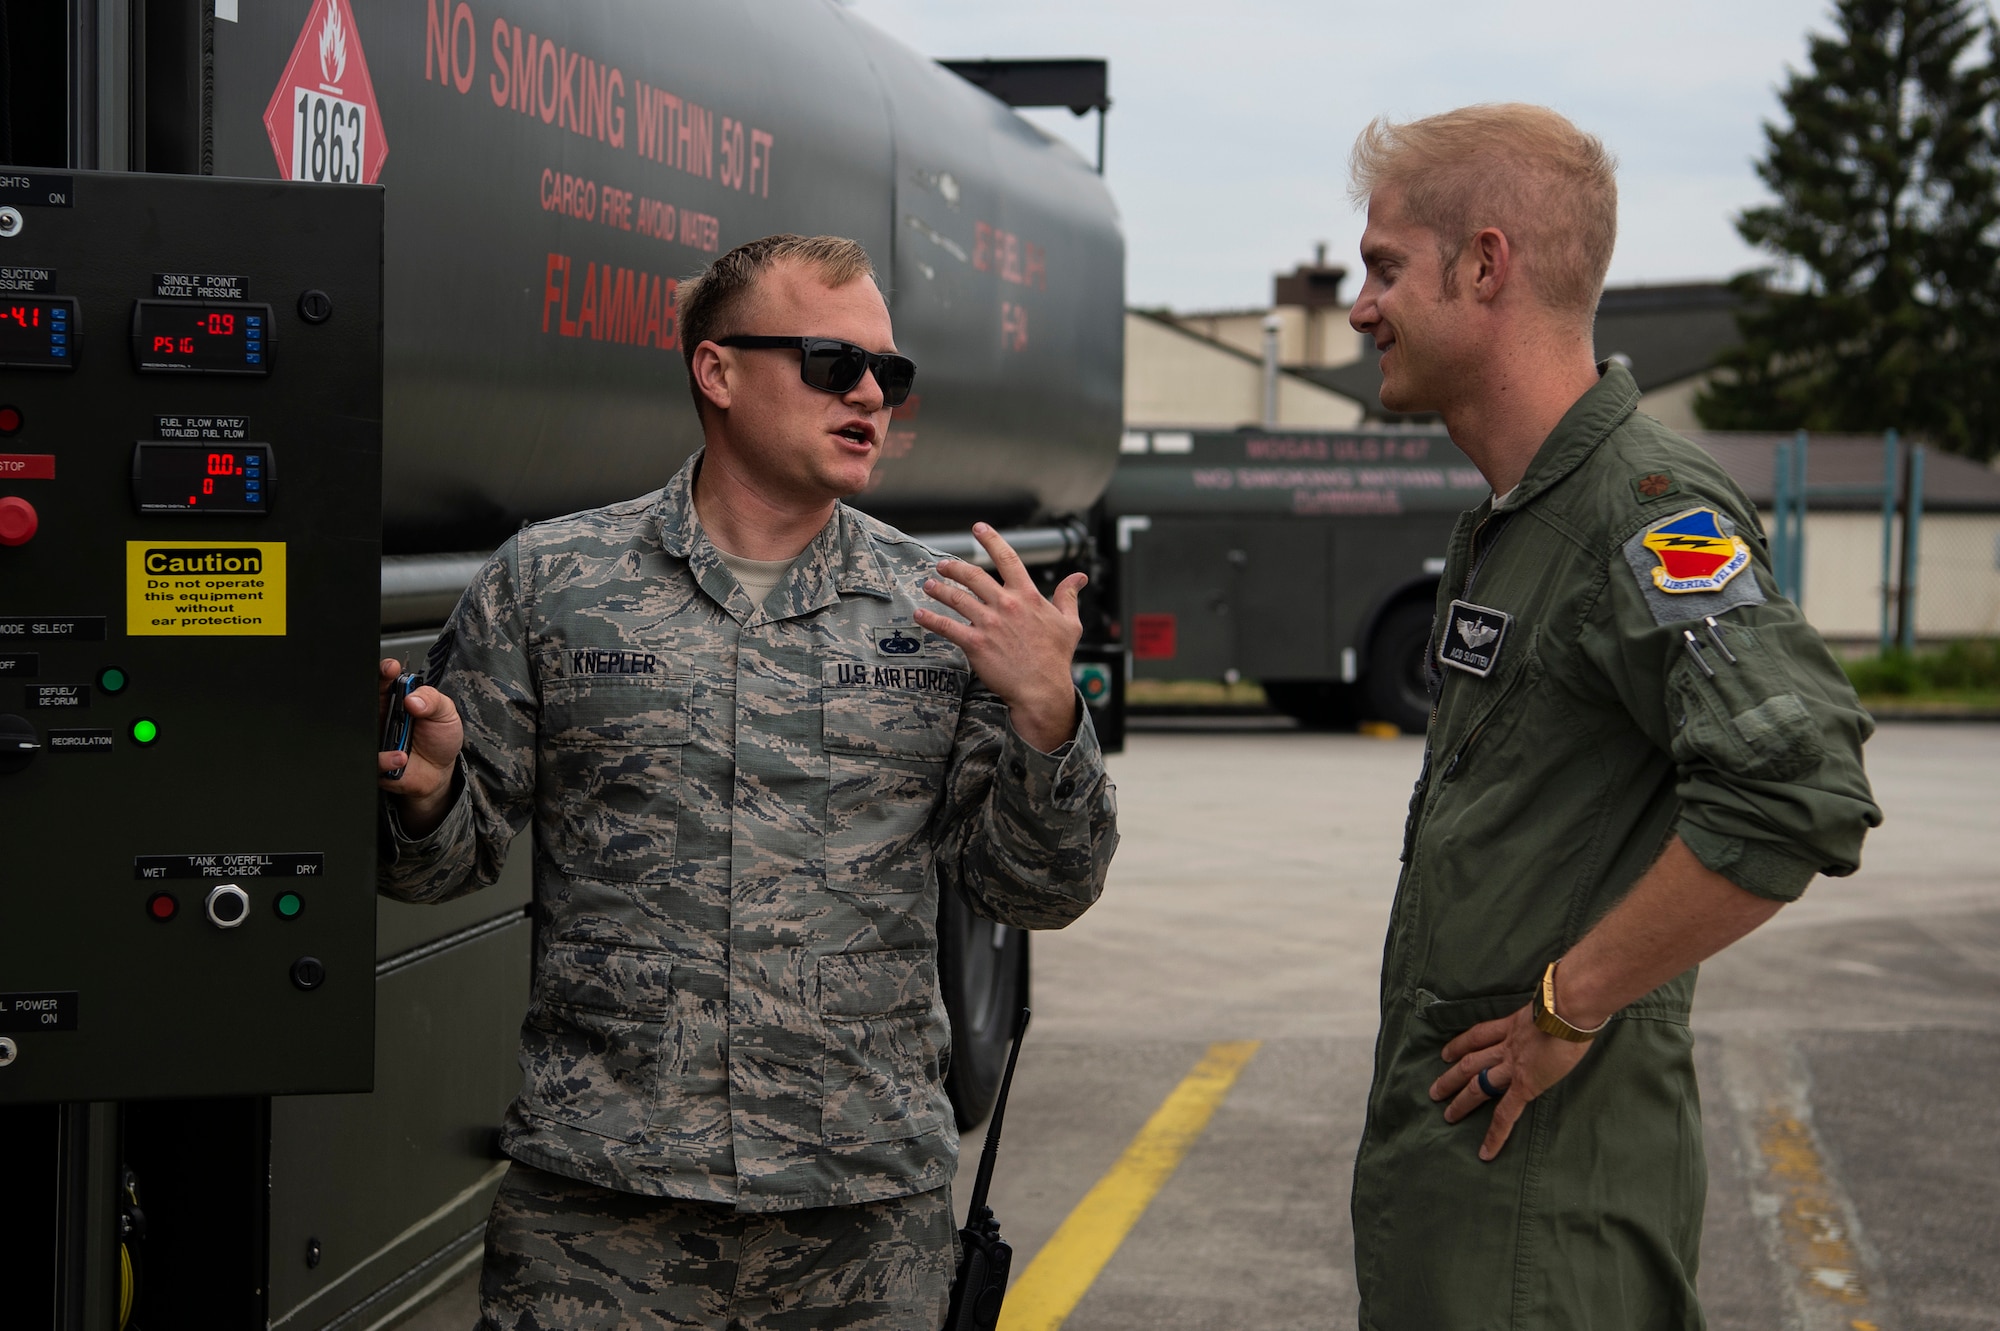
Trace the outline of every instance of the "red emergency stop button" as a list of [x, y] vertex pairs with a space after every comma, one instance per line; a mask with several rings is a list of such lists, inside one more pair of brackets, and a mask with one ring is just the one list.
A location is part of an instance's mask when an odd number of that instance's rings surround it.
[[22, 546], [34, 536], [38, 528], [38, 516], [35, 509], [27, 500], [14, 496], [0, 497], [0, 546]]

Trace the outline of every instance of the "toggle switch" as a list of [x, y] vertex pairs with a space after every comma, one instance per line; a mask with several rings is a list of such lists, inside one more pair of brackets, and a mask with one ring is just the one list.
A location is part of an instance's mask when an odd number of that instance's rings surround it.
[[241, 925], [249, 914], [249, 897], [243, 889], [233, 884], [224, 884], [211, 889], [207, 896], [205, 906], [207, 917], [219, 929], [232, 929]]
[[0, 497], [0, 546], [19, 546], [28, 542], [37, 533], [39, 522], [38, 515], [31, 503], [17, 496]]

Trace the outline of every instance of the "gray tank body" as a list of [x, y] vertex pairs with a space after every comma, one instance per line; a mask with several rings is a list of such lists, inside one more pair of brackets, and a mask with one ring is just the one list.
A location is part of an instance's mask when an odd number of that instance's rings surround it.
[[[284, 175], [296, 142], [305, 174], [355, 169], [349, 139], [363, 143], [360, 177], [387, 185], [385, 550], [398, 554], [489, 548], [520, 524], [657, 487], [700, 443], [670, 306], [674, 284], [735, 243], [774, 232], [837, 233], [859, 239], [877, 262], [901, 346], [920, 366], [917, 392], [894, 419], [865, 508], [913, 530], [939, 530], [978, 517], [1009, 525], [1084, 511], [1101, 495], [1116, 464], [1122, 389], [1123, 242], [1112, 200], [1091, 166], [983, 92], [826, 0], [760, 0], [753, 4], [527, 0], [352, 0], [352, 20], [327, 33], [324, 9], [305, 0], [263, 0], [214, 25], [214, 174]], [[288, 65], [309, 21], [313, 28], [302, 65]], [[321, 132], [321, 104], [351, 130]]]

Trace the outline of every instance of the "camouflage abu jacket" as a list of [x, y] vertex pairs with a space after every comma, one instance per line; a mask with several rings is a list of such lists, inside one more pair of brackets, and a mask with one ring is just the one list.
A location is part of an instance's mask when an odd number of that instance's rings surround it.
[[698, 453], [660, 493], [525, 528], [486, 563], [432, 653], [432, 679], [462, 712], [466, 733], [453, 808], [431, 836], [409, 839], [387, 808], [381, 890], [405, 901], [441, 901], [495, 882], [511, 838], [533, 820], [536, 941], [534, 990], [522, 1033], [523, 1089], [508, 1113], [502, 1145], [513, 1158], [603, 1187], [773, 1211], [870, 1201], [931, 1190], [950, 1181], [958, 1139], [941, 1077], [950, 1040], [937, 977], [935, 925], [940, 884], [959, 884], [989, 917], [1019, 928], [1061, 928], [1096, 900], [1115, 846], [1115, 797], [1085, 708], [1076, 737], [1052, 756], [1026, 745], [956, 647], [913, 626], [935, 555], [907, 537], [842, 505], [761, 608], [751, 603], [700, 529], [691, 500]]

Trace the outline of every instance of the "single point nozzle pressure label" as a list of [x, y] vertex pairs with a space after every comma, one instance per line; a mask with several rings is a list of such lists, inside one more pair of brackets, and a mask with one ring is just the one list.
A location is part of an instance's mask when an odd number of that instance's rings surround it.
[[284, 543], [128, 541], [127, 546], [127, 634], [137, 636], [285, 635], [286, 631], [286, 548]]

